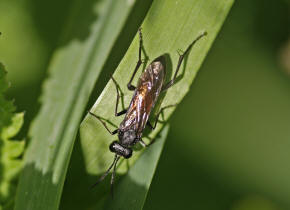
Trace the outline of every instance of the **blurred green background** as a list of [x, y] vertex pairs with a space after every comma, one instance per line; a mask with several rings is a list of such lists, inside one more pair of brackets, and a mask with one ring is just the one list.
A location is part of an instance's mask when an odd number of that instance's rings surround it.
[[[235, 3], [219, 35], [205, 61], [192, 87], [191, 91], [177, 109], [170, 121], [171, 130], [157, 169], [144, 209], [197, 209], [201, 210], [214, 209], [249, 210], [283, 210], [290, 209], [290, 108], [290, 77], [289, 57], [290, 45], [290, 2], [286, 0], [272, 0], [266, 1], [242, 0]], [[0, 38], [0, 61], [5, 64], [12, 85], [7, 96], [14, 99], [19, 111], [26, 111], [25, 124], [20, 135], [26, 137], [31, 121], [39, 109], [38, 99], [41, 92], [41, 83], [46, 76], [46, 69], [52, 53], [56, 46], [69, 10], [70, 1], [66, 0], [39, 1], [35, 0], [0, 0], [0, 30], [3, 34]], [[126, 49], [130, 42], [128, 37], [121, 48]], [[102, 90], [107, 79], [95, 89]], [[145, 7], [139, 2], [138, 7], [144, 7], [144, 11], [148, 10], [149, 3]], [[138, 28], [138, 22], [134, 20], [133, 27]], [[108, 79], [106, 71], [101, 76]], [[118, 63], [110, 65], [112, 69]], [[99, 91], [92, 98], [92, 103]], [[132, 37], [133, 33], [127, 36]]]

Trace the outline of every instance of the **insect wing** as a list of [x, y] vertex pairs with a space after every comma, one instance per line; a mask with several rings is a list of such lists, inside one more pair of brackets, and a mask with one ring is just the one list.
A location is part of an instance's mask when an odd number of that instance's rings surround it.
[[154, 60], [145, 70], [140, 77], [135, 91], [128, 110], [124, 119], [119, 128], [124, 131], [125, 130], [134, 129], [140, 138], [145, 127], [152, 109], [153, 109], [156, 102], [160, 93], [164, 81], [165, 75], [165, 65], [164, 58], [163, 56]]

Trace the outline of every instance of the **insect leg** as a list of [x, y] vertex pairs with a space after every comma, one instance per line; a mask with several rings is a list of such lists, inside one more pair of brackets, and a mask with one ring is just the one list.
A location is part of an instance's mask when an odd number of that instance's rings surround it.
[[119, 112], [117, 111], [118, 107], [118, 105], [120, 97], [119, 88], [118, 88], [119, 86], [117, 82], [113, 77], [111, 74], [111, 79], [112, 79], [114, 83], [116, 88], [117, 96], [115, 108], [115, 116], [119, 116], [125, 114], [127, 111], [127, 109], [125, 109]]
[[154, 130], [154, 128], [152, 124], [148, 121], [147, 121], [146, 125], [152, 130]]
[[101, 118], [90, 111], [88, 113], [90, 114], [101, 122], [106, 129], [111, 135], [115, 135], [118, 131], [118, 129], [114, 130], [115, 131], [110, 131], [106, 124]]
[[129, 82], [128, 81], [127, 87], [128, 89], [133, 91], [133, 89], [134, 91], [136, 87], [131, 84], [132, 80], [133, 80], [135, 75], [137, 71], [141, 65], [142, 64], [141, 55], [142, 44], [143, 40], [142, 39], [142, 35], [141, 28], [138, 29], [139, 35], [139, 51], [138, 60], [136, 66], [132, 75]]
[[185, 55], [186, 55], [194, 44], [201, 38], [206, 35], [207, 35], [207, 32], [204, 32], [198, 36], [187, 48], [184, 53], [181, 54], [179, 58], [177, 66], [172, 80], [171, 80], [162, 87], [162, 91], [164, 91], [171, 87], [174, 83], [175, 81], [179, 70]]
[[[151, 130], [154, 130], [156, 128], [159, 118], [160, 115], [165, 109], [173, 107], [177, 105], [178, 104], [172, 104], [174, 105], [169, 105], [162, 108], [160, 110], [157, 114], [157, 116], [154, 123], [154, 126], [152, 125], [151, 124], [148, 120], [146, 124]], [[155, 139], [154, 139], [148, 144], [147, 144], [141, 139], [139, 139], [139, 143], [144, 147], [147, 147], [151, 145], [155, 142]]]
[[141, 137], [138, 141], [141, 145], [141, 146], [146, 147], [147, 147], [151, 144], [147, 145], [142, 139]]
[[169, 105], [162, 108], [160, 110], [157, 114], [153, 127], [149, 121], [147, 121], [147, 124], [150, 129], [153, 130], [156, 128], [159, 118], [160, 115], [165, 109], [173, 107], [177, 105], [178, 104], [172, 104], [174, 105]]

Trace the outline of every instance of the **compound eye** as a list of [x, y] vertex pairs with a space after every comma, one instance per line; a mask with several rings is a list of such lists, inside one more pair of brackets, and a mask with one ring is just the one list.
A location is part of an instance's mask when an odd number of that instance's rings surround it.
[[114, 153], [116, 153], [118, 150], [119, 145], [117, 141], [115, 141], [111, 143], [109, 147], [110, 151]]
[[131, 157], [132, 155], [132, 149], [128, 148], [127, 148], [124, 155], [122, 156], [126, 159], [127, 159]]

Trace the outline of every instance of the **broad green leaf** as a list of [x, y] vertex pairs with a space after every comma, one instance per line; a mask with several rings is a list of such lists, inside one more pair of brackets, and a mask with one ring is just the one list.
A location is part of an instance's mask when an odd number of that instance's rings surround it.
[[12, 102], [5, 99], [4, 95], [4, 91], [8, 88], [9, 84], [6, 79], [6, 73], [3, 66], [0, 62], [0, 209], [11, 209], [13, 205], [15, 199], [16, 189], [16, 181], [19, 177], [19, 173], [22, 167], [22, 160], [19, 158], [22, 154], [24, 150], [24, 141], [19, 141], [12, 138], [17, 134], [21, 127], [23, 123], [23, 119], [24, 113], [19, 113], [17, 114], [13, 113], [15, 109]]
[[25, 155], [25, 166], [21, 177], [16, 200], [16, 210], [42, 210], [47, 209], [52, 210], [58, 208], [59, 202], [66, 173], [74, 141], [79, 125], [82, 114], [84, 110], [90, 94], [112, 47], [135, 1], [120, 0], [116, 1], [112, 0], [100, 1], [87, 1], [75, 0], [71, 9], [71, 13], [67, 21], [59, 47], [54, 53], [49, 68], [49, 77], [45, 82], [41, 99], [42, 105], [41, 109], [31, 128], [30, 133], [31, 140]]
[[[152, 61], [157, 57], [166, 53], [167, 71], [167, 80], [169, 80], [175, 70], [179, 56], [177, 50], [185, 50], [195, 38], [206, 30], [209, 35], [199, 40], [192, 48], [184, 60], [176, 84], [171, 88], [162, 96], [157, 107], [163, 107], [167, 105], [176, 104], [180, 102], [189, 90], [191, 84], [209, 49], [212, 44], [226, 17], [233, 2], [224, 0], [219, 1], [201, 0], [179, 0], [175, 1], [155, 0], [152, 5], [142, 25], [143, 37], [143, 53], [142, 57], [145, 58], [145, 62], [141, 68], [143, 69]], [[87, 174], [101, 176], [112, 161], [113, 156], [108, 149], [110, 143], [117, 138], [109, 135], [100, 122], [88, 114], [81, 125], [80, 137]], [[114, 78], [117, 80], [124, 95], [119, 110], [128, 106], [133, 93], [125, 89], [137, 61], [138, 43], [138, 36], [136, 36], [123, 59], [114, 73]], [[110, 81], [92, 108], [91, 111], [103, 118], [107, 123], [110, 129], [113, 130], [118, 126], [122, 119], [114, 117], [114, 109], [116, 97], [116, 91], [113, 82]], [[117, 171], [120, 174], [124, 174], [132, 164], [136, 161], [143, 150], [138, 150], [129, 161], [123, 161]], [[96, 191], [95, 202], [101, 204], [107, 195], [108, 189], [100, 186]], [[157, 133], [162, 129], [164, 123], [159, 123], [158, 127], [152, 132], [144, 138], [147, 142], [155, 138]], [[167, 121], [175, 108], [165, 110], [162, 121]], [[126, 208], [118, 208], [121, 209], [142, 209], [140, 205], [133, 205]], [[125, 193], [128, 198], [136, 192], [129, 192], [124, 189], [118, 193]], [[135, 84], [142, 70], [140, 70], [136, 76], [133, 84]], [[121, 204], [124, 200], [112, 201]]]

